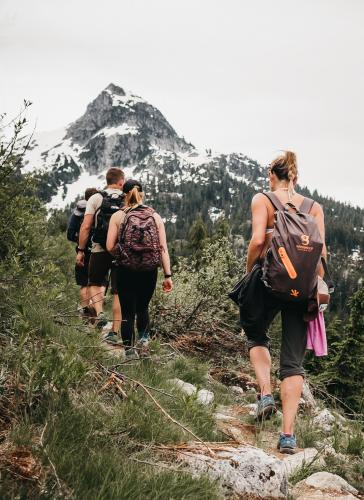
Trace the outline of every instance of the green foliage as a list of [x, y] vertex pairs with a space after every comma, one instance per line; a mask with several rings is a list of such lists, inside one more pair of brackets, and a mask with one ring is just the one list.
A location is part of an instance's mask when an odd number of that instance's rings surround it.
[[152, 308], [153, 330], [160, 335], [168, 337], [180, 335], [194, 330], [194, 328], [202, 325], [206, 334], [213, 334], [217, 322], [224, 321], [234, 326], [238, 326], [237, 319], [238, 319], [236, 307], [226, 294], [233, 286], [242, 272], [241, 265], [234, 254], [231, 243], [228, 238], [222, 238], [205, 246], [202, 250], [201, 255], [193, 259], [180, 259], [178, 273], [174, 278], [174, 289], [173, 294], [166, 295], [158, 288]]
[[364, 376], [364, 290], [362, 286], [353, 296], [349, 301], [349, 319], [346, 325], [337, 320], [329, 324], [328, 330], [329, 356], [325, 359], [320, 360], [315, 367], [311, 361], [311, 367], [316, 379], [326, 385], [330, 393], [335, 395], [347, 405], [355, 411], [359, 413], [363, 412], [364, 390], [363, 382]]

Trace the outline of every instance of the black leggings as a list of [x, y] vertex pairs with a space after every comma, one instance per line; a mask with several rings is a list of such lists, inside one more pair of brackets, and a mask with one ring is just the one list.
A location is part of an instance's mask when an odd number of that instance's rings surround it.
[[117, 267], [116, 272], [116, 280], [122, 315], [122, 322], [121, 331], [123, 342], [126, 346], [132, 346], [134, 339], [134, 331], [135, 315], [137, 318], [137, 328], [140, 338], [143, 334], [148, 333], [149, 325], [149, 314], [148, 307], [156, 287], [158, 268], [152, 271], [134, 272], [122, 267]]

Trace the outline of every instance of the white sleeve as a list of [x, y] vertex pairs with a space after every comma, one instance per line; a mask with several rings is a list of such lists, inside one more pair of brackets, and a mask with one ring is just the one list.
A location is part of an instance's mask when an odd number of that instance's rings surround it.
[[95, 193], [95, 194], [91, 196], [87, 202], [85, 211], [85, 215], [94, 215], [100, 206], [102, 202], [102, 195], [99, 193]]

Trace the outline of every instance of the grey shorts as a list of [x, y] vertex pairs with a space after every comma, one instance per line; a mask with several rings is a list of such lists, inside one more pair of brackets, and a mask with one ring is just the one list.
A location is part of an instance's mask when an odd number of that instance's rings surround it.
[[266, 291], [264, 295], [264, 301], [261, 314], [263, 319], [260, 323], [258, 328], [254, 328], [244, 329], [246, 335], [249, 350], [254, 347], [259, 346], [270, 348], [270, 340], [268, 335], [269, 327], [277, 314], [281, 312], [282, 328], [282, 336], [280, 356], [279, 378], [282, 380], [287, 377], [297, 375], [305, 376], [305, 372], [303, 366], [307, 340], [307, 331], [308, 323], [303, 320], [304, 311], [308, 309], [305, 305], [301, 306], [294, 305], [282, 302], [272, 296]]

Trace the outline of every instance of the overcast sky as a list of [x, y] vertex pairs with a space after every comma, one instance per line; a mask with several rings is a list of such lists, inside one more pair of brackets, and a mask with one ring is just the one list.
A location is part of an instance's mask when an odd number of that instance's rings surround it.
[[267, 165], [280, 149], [293, 149], [298, 155], [301, 183], [341, 200], [364, 205], [364, 0], [102, 0], [0, 0], [0, 111], [16, 113], [24, 97], [33, 101], [30, 117], [41, 131], [59, 128], [78, 118], [92, 99], [111, 82], [131, 90], [160, 109], [175, 129], [198, 147], [209, 147], [218, 152], [242, 152]]

